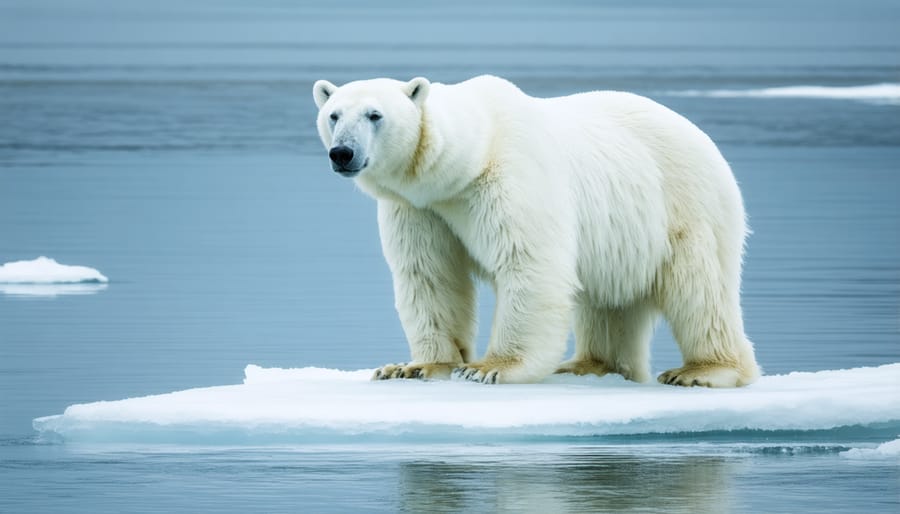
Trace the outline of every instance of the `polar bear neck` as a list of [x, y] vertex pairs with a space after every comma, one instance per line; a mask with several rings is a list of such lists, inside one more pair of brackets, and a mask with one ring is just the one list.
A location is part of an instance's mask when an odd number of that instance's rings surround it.
[[421, 170], [427, 169], [426, 158], [429, 154], [433, 145], [434, 136], [431, 135], [431, 131], [428, 125], [430, 120], [426, 110], [424, 108], [421, 112], [419, 131], [417, 143], [405, 175], [410, 180], [414, 180]]
[[436, 202], [445, 201], [458, 195], [483, 172], [487, 164], [492, 131], [490, 117], [481, 103], [455, 97], [466, 91], [457, 91], [457, 87], [434, 84], [428, 99], [422, 109], [417, 143], [401, 176], [387, 186], [409, 202], [419, 207], [426, 207]]

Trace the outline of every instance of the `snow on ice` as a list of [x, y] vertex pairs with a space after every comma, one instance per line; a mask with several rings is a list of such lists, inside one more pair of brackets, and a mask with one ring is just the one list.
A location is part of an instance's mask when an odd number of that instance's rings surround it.
[[745, 431], [808, 431], [872, 425], [900, 427], [900, 363], [874, 367], [765, 376], [752, 386], [736, 389], [685, 388], [628, 382], [617, 376], [593, 377], [554, 375], [541, 384], [492, 386], [458, 381], [369, 380], [372, 370], [348, 371], [315, 368], [269, 369], [247, 365], [243, 384], [201, 388], [146, 397], [72, 405], [63, 414], [35, 419], [34, 427], [46, 440], [105, 442], [133, 442], [291, 444], [336, 441], [394, 440], [483, 441], [539, 437], [569, 437]]

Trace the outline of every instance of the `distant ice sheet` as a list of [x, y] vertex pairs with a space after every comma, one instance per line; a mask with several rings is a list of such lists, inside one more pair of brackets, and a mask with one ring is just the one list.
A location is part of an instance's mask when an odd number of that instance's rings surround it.
[[244, 384], [202, 388], [125, 400], [72, 405], [63, 414], [35, 419], [34, 428], [47, 440], [102, 442], [231, 444], [297, 444], [342, 441], [402, 440], [483, 441], [529, 438], [689, 433], [698, 434], [723, 431], [801, 431], [875, 425], [900, 433], [900, 363], [877, 367], [766, 376], [747, 388], [717, 390], [631, 383], [615, 376], [599, 377], [553, 376], [542, 384], [491, 386], [466, 382], [399, 380], [370, 382], [371, 370], [345, 371], [313, 368], [293, 369], [266, 369], [253, 365], [246, 366]]
[[692, 90], [671, 92], [672, 95], [681, 96], [694, 96], [720, 98], [748, 97], [753, 98], [808, 98], [831, 99], [856, 100], [882, 104], [900, 104], [900, 84], [890, 83], [883, 83], [870, 85], [843, 87], [813, 86], [796, 86], [740, 90]]
[[96, 292], [105, 288], [108, 282], [108, 278], [95, 269], [83, 266], [63, 265], [51, 258], [42, 256], [33, 260], [9, 262], [0, 266], [0, 292], [11, 295], [36, 296], [54, 296], [64, 294], [88, 294]]

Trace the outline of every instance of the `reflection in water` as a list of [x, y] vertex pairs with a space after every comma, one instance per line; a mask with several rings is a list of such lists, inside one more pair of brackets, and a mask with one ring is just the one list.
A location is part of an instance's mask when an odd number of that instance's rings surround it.
[[505, 511], [559, 513], [578, 512], [618, 512], [721, 513], [731, 511], [730, 478], [734, 464], [721, 457], [700, 456], [652, 457], [598, 452], [548, 456], [538, 459], [527, 457], [525, 462], [515, 462], [520, 459], [501, 456], [463, 462], [418, 460], [401, 464], [399, 498], [401, 510], [407, 512]]
[[0, 284], [0, 290], [3, 294], [11, 296], [30, 297], [54, 297], [64, 295], [86, 295], [95, 294], [106, 289], [108, 284], [102, 283], [72, 283], [70, 284]]

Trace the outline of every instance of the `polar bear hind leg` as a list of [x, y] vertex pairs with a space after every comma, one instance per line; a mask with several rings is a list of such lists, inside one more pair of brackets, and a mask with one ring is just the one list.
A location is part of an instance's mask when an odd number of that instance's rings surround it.
[[682, 353], [684, 366], [663, 372], [658, 378], [661, 383], [685, 386], [730, 387], [742, 386], [754, 382], [760, 373], [751, 344], [744, 334], [739, 295], [740, 283], [740, 245], [726, 244], [727, 248], [722, 248], [723, 243], [715, 237], [712, 230], [704, 230], [701, 226], [679, 231], [677, 237], [672, 238], [672, 256], [662, 270], [659, 287], [659, 302]]

